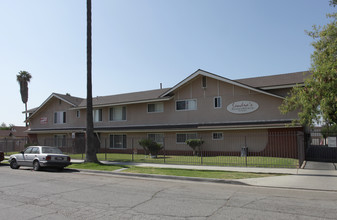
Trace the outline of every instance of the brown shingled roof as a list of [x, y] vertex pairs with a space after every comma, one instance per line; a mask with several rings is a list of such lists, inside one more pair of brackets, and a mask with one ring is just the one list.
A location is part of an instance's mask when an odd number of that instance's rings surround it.
[[[166, 89], [160, 89], [152, 90], [137, 92], [121, 94], [106, 96], [98, 96], [93, 98], [93, 106], [100, 106], [104, 105], [117, 104], [133, 102], [138, 102], [150, 100], [160, 100], [159, 96], [168, 90], [168, 88], [164, 88]], [[86, 99], [82, 99], [84, 100], [77, 106], [80, 107], [85, 107], [86, 105]]]
[[308, 71], [302, 71], [304, 72], [299, 72], [284, 74], [275, 75], [258, 77], [239, 79], [234, 81], [236, 81], [256, 88], [263, 88], [277, 86], [282, 86], [299, 84], [303, 84], [305, 79], [310, 76], [312, 74]]
[[12, 126], [14, 127], [10, 130], [0, 130], [0, 138], [8, 137], [6, 138], [12, 137], [16, 137], [18, 138], [23, 137], [27, 137], [27, 133], [24, 132], [27, 130], [27, 127], [21, 126]]
[[85, 99], [77, 97], [65, 94], [67, 95], [64, 95], [64, 94], [52, 93], [55, 94], [57, 96], [58, 96], [63, 99], [71, 103], [76, 106], [77, 106]]

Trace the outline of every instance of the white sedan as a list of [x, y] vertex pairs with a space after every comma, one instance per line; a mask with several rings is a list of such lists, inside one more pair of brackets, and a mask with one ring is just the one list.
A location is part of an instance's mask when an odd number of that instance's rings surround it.
[[10, 156], [9, 161], [11, 169], [18, 169], [22, 166], [34, 167], [32, 168], [37, 171], [44, 167], [49, 167], [56, 168], [61, 171], [65, 167], [71, 164], [71, 158], [67, 155], [63, 154], [61, 150], [57, 147], [43, 146], [31, 146], [22, 151], [18, 154], [14, 154]]

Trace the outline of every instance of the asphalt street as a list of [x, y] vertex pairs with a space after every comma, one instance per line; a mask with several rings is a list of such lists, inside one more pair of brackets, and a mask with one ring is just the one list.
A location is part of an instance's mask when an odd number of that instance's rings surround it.
[[72, 170], [66, 170], [65, 172], [45, 171], [36, 172], [29, 168], [21, 168], [17, 170], [12, 170], [8, 166], [0, 165], [0, 192], [1, 196], [0, 205], [0, 219], [127, 219], [189, 219], [193, 220], [210, 219], [336, 219], [337, 213], [337, 192], [329, 191], [288, 189], [235, 185], [231, 184], [147, 178], [120, 176], [96, 173], [79, 172]]

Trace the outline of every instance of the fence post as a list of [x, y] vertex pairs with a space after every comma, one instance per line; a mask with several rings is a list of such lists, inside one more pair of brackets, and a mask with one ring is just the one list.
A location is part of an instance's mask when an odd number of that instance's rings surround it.
[[132, 136], [131, 141], [132, 147], [131, 145], [132, 149], [132, 162], [134, 162], [134, 150], [135, 152], [134, 147], [134, 139]]
[[200, 153], [201, 159], [201, 165], [203, 165], [203, 158], [202, 147], [200, 147], [201, 149]]
[[105, 161], [107, 161], [107, 143], [105, 142], [107, 142], [105, 137], [104, 141], [105, 147]]
[[166, 157], [165, 144], [165, 137], [163, 137], [163, 144], [164, 158], [164, 165], [166, 162]]
[[245, 146], [244, 146], [246, 151], [245, 156], [245, 164], [247, 168], [247, 162], [248, 152], [246, 140], [246, 135], [245, 137]]

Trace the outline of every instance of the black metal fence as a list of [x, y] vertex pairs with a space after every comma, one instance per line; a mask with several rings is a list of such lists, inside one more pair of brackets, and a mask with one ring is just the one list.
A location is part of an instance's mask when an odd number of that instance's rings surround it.
[[[196, 137], [203, 140], [203, 144], [194, 151], [182, 140], [177, 140], [176, 136], [171, 136], [159, 137], [157, 141], [162, 147], [157, 155], [150, 155], [138, 142], [148, 136], [123, 136], [114, 138], [110, 136], [106, 136], [97, 140], [97, 156], [99, 160], [127, 162], [161, 163], [172, 164], [204, 165], [223, 166], [254, 167], [272, 167], [295, 168], [300, 167], [304, 159], [304, 135], [300, 132], [292, 131], [294, 132], [284, 132], [244, 133], [222, 133], [220, 137], [205, 135]], [[85, 155], [85, 138], [63, 138], [59, 141], [54, 138], [46, 138], [39, 141], [39, 145], [57, 146], [65, 153], [69, 154], [74, 159], [84, 159]], [[4, 144], [0, 140], [0, 150], [7, 152], [19, 151], [24, 149], [24, 144], [20, 142], [7, 140]]]
[[305, 149], [305, 160], [310, 161], [326, 162], [330, 162], [337, 163], [337, 133], [334, 132], [322, 134], [320, 129], [315, 129], [310, 132], [310, 134], [307, 134], [307, 138], [308, 142]]

